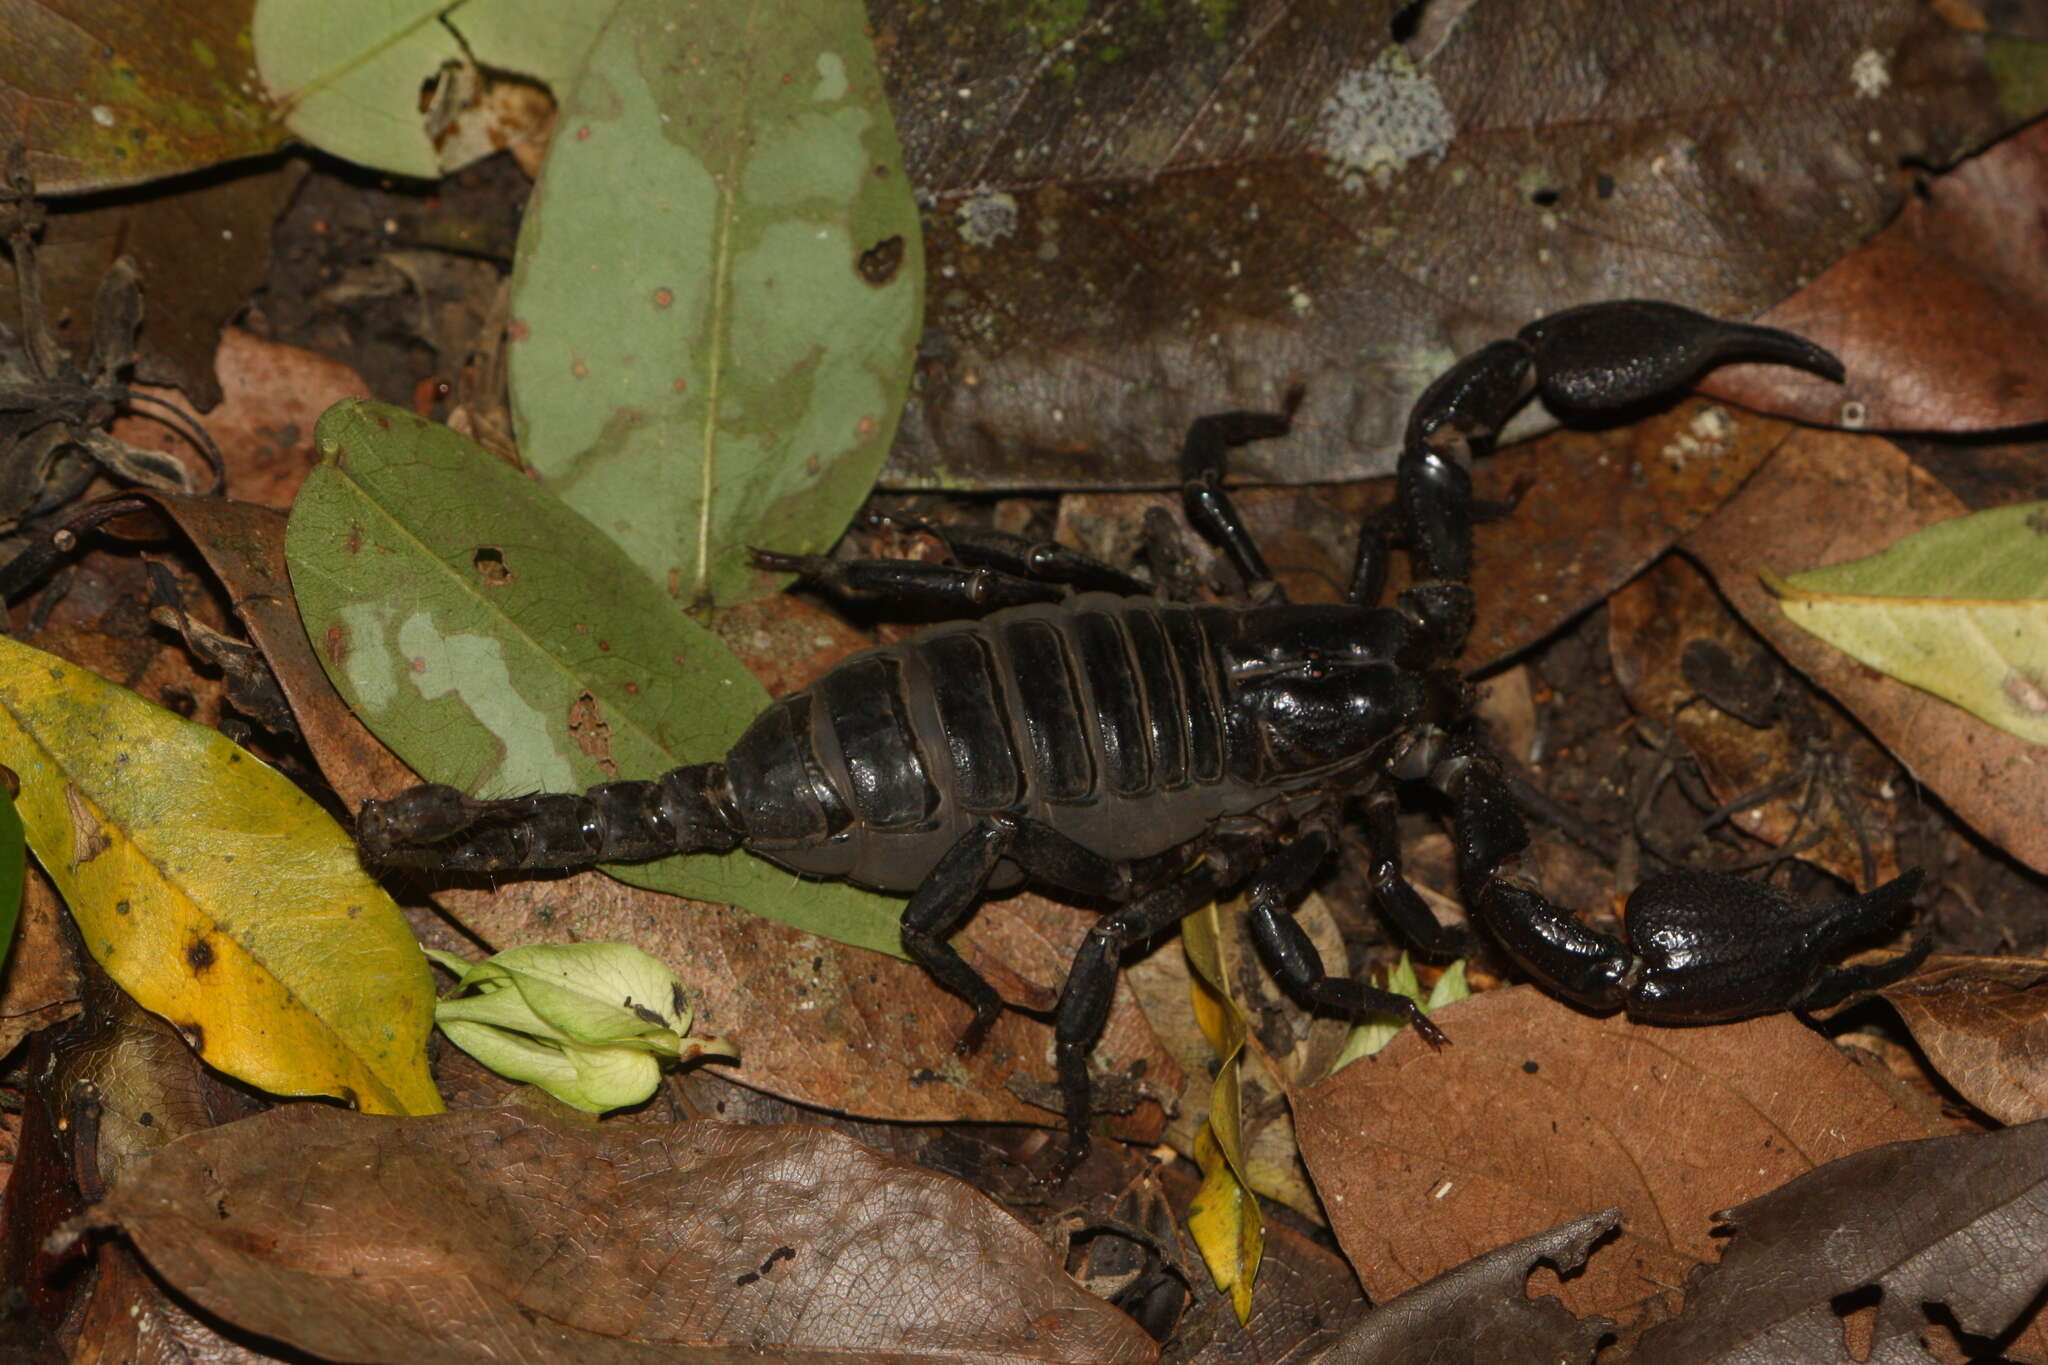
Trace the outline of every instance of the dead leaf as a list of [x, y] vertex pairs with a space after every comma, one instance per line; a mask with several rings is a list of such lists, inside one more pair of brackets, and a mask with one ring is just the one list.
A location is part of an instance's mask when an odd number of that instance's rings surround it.
[[918, 392], [884, 478], [897, 485], [1172, 487], [1175, 444], [1195, 416], [1232, 407], [1269, 409], [1295, 384], [1306, 387], [1301, 438], [1248, 449], [1237, 467], [1255, 480], [1301, 482], [1387, 473], [1412, 399], [1456, 357], [1565, 305], [1602, 297], [1662, 297], [1724, 316], [1749, 317], [1816, 274], [1892, 216], [1907, 190], [1900, 163], [1939, 164], [1988, 139], [2003, 121], [1978, 36], [1958, 32], [1917, 0], [1763, 9], [1729, 0], [1689, 4], [1680, 41], [1663, 11], [1622, 0], [1548, 0], [1465, 6], [1429, 46], [1406, 51], [1392, 33], [1416, 8], [1396, 0], [1265, 0], [1223, 7], [1034, 5], [1009, 24], [893, 1], [871, 11], [912, 179], [923, 192], [931, 278]]
[[[2038, 1299], [2048, 1273], [2048, 1123], [2038, 1122], [2003, 1130], [1888, 1144], [1840, 1159], [1716, 1217], [1735, 1233], [1719, 1263], [1690, 1288], [1683, 1315], [1644, 1334], [1634, 1365], [1770, 1365], [1791, 1359], [1818, 1365], [1851, 1365], [1864, 1360], [1933, 1365], [1923, 1340], [1930, 1334], [1929, 1305], [1943, 1305], [1965, 1333], [1996, 1339]], [[1834, 1300], [1870, 1287], [1879, 1288], [1874, 1334], [1852, 1354]]]
[[[207, 431], [221, 450], [227, 473], [227, 493], [231, 498], [281, 510], [288, 509], [300, 483], [320, 458], [313, 442], [314, 422], [329, 406], [345, 399], [369, 396], [369, 386], [353, 369], [337, 360], [230, 327], [222, 330], [212, 358], [212, 374], [221, 392], [221, 402], [201, 416], [175, 390], [142, 386], [141, 391], [172, 407]], [[189, 458], [191, 449], [169, 426], [142, 416], [125, 416], [113, 424], [112, 435], [137, 447]]]
[[1708, 569], [1725, 598], [1791, 663], [1852, 712], [1891, 753], [1980, 834], [2036, 871], [2048, 871], [2048, 783], [2042, 780], [2044, 752], [1938, 699], [1881, 676], [1791, 625], [1756, 575], [1760, 564], [1791, 571], [1859, 559], [1926, 525], [1962, 514], [1963, 505], [1894, 446], [1880, 439], [1802, 430], [1717, 514], [1682, 544]]
[[[212, 362], [220, 327], [244, 306], [248, 293], [263, 280], [271, 227], [305, 174], [304, 162], [287, 161], [261, 173], [214, 177], [93, 201], [54, 204], [37, 258], [48, 312], [60, 344], [81, 355], [90, 336], [93, 300], [109, 264], [124, 253], [133, 254], [140, 269], [145, 297], [140, 376], [156, 383], [176, 382], [207, 407], [220, 396]], [[11, 327], [20, 312], [12, 273], [0, 271], [0, 315]]]
[[2033, 958], [1970, 958], [1934, 957], [1920, 972], [1879, 992], [1897, 1010], [1935, 1070], [1967, 1100], [2002, 1123], [2017, 1124], [2048, 1115], [2048, 960]]
[[[1779, 665], [1728, 609], [1703, 574], [1683, 556], [1669, 556], [1609, 598], [1608, 639], [1616, 679], [1635, 710], [1665, 730], [1675, 729], [1717, 802], [1733, 803], [1778, 782], [1793, 783], [1785, 793], [1747, 806], [1728, 818], [1734, 826], [1772, 846], [1819, 837], [1798, 855], [1860, 890], [1890, 879], [1900, 872], [1891, 831], [1898, 824], [1891, 758], [1874, 747], [1848, 717], [1821, 696], [1784, 700], [1782, 692], [1799, 688], [1788, 676], [1778, 688]], [[1767, 682], [1762, 714], [1740, 719], [1706, 696], [1688, 675], [1686, 660], [1704, 645], [1717, 650], [1739, 673], [1761, 660], [1761, 675]], [[1861, 849], [1870, 848], [1874, 876], [1866, 877]], [[1784, 711], [1792, 704], [1803, 708], [1796, 728]]]
[[1409, 1290], [1382, 1307], [1316, 1359], [1318, 1365], [1446, 1365], [1523, 1359], [1589, 1365], [1600, 1341], [1615, 1325], [1602, 1317], [1577, 1318], [1552, 1295], [1531, 1299], [1524, 1292], [1525, 1282], [1540, 1263], [1566, 1275], [1583, 1265], [1591, 1248], [1619, 1225], [1621, 1210], [1611, 1209], [1582, 1217], [1493, 1250]]
[[2038, 248], [2040, 215], [2048, 197], [2048, 126], [2037, 122], [1942, 175], [1927, 177], [1891, 225], [1760, 318], [1759, 322], [1799, 333], [1836, 352], [1846, 364], [1847, 382], [1839, 387], [1763, 365], [1734, 367], [1710, 377], [1703, 387], [1743, 403], [1826, 425], [1893, 430], [1973, 431], [2033, 423], [2048, 418], [2048, 263]]
[[[1012, 1009], [1004, 1011], [981, 1049], [963, 1059], [952, 1050], [972, 1011], [915, 964], [830, 942], [726, 906], [702, 904], [635, 888], [594, 872], [549, 880], [506, 883], [492, 891], [452, 888], [436, 895], [451, 915], [488, 945], [617, 940], [638, 944], [692, 985], [701, 1028], [732, 1040], [743, 1055], [733, 1079], [799, 1102], [871, 1118], [1053, 1123], [1054, 1114], [1014, 1093], [1022, 1080], [1034, 1098], [1051, 1098], [1050, 1025]], [[1092, 917], [1027, 894], [983, 906], [955, 942], [1008, 1000], [1036, 1010], [1048, 1009]], [[1125, 983], [1120, 983], [1110, 1022], [1093, 1058], [1099, 1086], [1119, 1075], [1146, 1096], [1178, 1097], [1181, 1072], [1153, 1038]], [[1110, 1130], [1134, 1141], [1156, 1141], [1165, 1120], [1157, 1098], [1147, 1097], [1132, 1114], [1113, 1116]]]
[[1693, 1266], [1713, 1259], [1710, 1214], [1853, 1150], [1925, 1133], [1826, 1040], [1784, 1015], [1713, 1027], [1660, 1028], [1580, 1014], [1527, 987], [1494, 991], [1448, 1006], [1434, 1016], [1453, 1043], [1438, 1053], [1408, 1035], [1295, 1097], [1297, 1130], [1336, 1235], [1372, 1296], [1383, 1301], [1472, 1258], [1594, 1206], [1619, 1203], [1626, 1219], [1619, 1242], [1556, 1290], [1572, 1313], [1613, 1316], [1629, 1334], [1663, 1311], [1659, 1288], [1681, 1286]]
[[76, 966], [60, 935], [63, 904], [40, 871], [31, 864], [25, 871], [21, 912], [13, 945], [0, 959], [0, 1059], [4, 1059], [27, 1035], [72, 1017], [77, 1012], [80, 990]]
[[1126, 1317], [1075, 1288], [1045, 1245], [962, 1182], [897, 1164], [830, 1132], [797, 1126], [753, 1128], [718, 1123], [558, 1125], [519, 1111], [472, 1111], [414, 1123], [376, 1121], [323, 1106], [291, 1105], [174, 1143], [100, 1206], [177, 1290], [240, 1326], [332, 1359], [448, 1362], [510, 1357], [607, 1363], [731, 1359], [735, 1352], [768, 1350], [785, 1358], [1151, 1361], [1157, 1349]]

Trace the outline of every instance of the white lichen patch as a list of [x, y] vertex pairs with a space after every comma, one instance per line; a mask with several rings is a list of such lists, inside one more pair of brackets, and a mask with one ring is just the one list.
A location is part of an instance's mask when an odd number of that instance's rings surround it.
[[1329, 171], [1351, 190], [1361, 190], [1368, 175], [1382, 184], [1410, 161], [1425, 156], [1440, 162], [1458, 128], [1434, 79], [1421, 72], [1401, 47], [1389, 45], [1367, 67], [1346, 74], [1320, 110], [1312, 142], [1326, 159]]
[[983, 192], [966, 201], [957, 211], [963, 240], [972, 246], [987, 247], [1017, 231], [1019, 217], [1017, 203], [1012, 195], [1001, 192]]
[[1849, 76], [1858, 97], [1876, 99], [1892, 82], [1885, 57], [1875, 50], [1866, 48], [1852, 61]]
[[837, 101], [845, 96], [848, 85], [848, 77], [844, 61], [836, 54], [822, 51], [816, 59], [816, 68], [819, 79], [812, 93], [812, 99], [819, 101]]
[[1726, 454], [1733, 427], [1732, 419], [1725, 409], [1710, 405], [1701, 408], [1687, 424], [1687, 429], [1665, 445], [1660, 452], [1661, 457], [1673, 470], [1681, 470], [1696, 458], [1718, 459]]

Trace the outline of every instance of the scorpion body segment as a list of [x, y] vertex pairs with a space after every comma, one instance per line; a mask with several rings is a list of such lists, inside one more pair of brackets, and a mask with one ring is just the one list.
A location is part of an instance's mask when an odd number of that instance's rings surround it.
[[[960, 1047], [974, 1047], [1003, 1006], [995, 991], [946, 941], [987, 890], [1027, 880], [1110, 906], [1085, 941], [1054, 1010], [1055, 1056], [1075, 1161], [1088, 1147], [1088, 1055], [1107, 1019], [1121, 954], [1226, 891], [1245, 890], [1252, 938], [1290, 994], [1315, 1007], [1402, 1014], [1432, 1044], [1446, 1040], [1407, 998], [1328, 971], [1291, 911], [1342, 845], [1340, 822], [1360, 812], [1373, 897], [1404, 934], [1431, 953], [1458, 947], [1402, 876], [1396, 822], [1400, 784], [1431, 787], [1451, 802], [1461, 896], [1471, 917], [1544, 989], [1594, 1010], [1624, 1009], [1654, 1023], [1702, 1023], [1821, 1003], [1904, 974], [1919, 955], [1865, 971], [1829, 965], [1853, 941], [1888, 929], [1910, 912], [1917, 872], [1835, 905], [1808, 906], [1727, 874], [1680, 870], [1644, 882], [1630, 902], [1624, 943], [1549, 901], [1523, 869], [1528, 832], [1454, 663], [1470, 626], [1471, 462], [1533, 393], [1561, 412], [1626, 409], [1730, 360], [1766, 360], [1841, 378], [1830, 354], [1787, 333], [1718, 321], [1668, 304], [1633, 301], [1572, 308], [1472, 353], [1428, 389], [1411, 415], [1393, 503], [1363, 528], [1346, 604], [1287, 604], [1222, 483], [1229, 448], [1286, 433], [1293, 412], [1225, 413], [1196, 422], [1182, 451], [1187, 521], [1221, 551], [1244, 584], [1232, 603], [1192, 605], [1134, 594], [1135, 579], [1073, 551], [982, 531], [945, 536], [954, 564], [756, 554], [826, 590], [967, 616], [851, 657], [763, 711], [722, 759], [570, 794], [479, 801], [447, 786], [424, 786], [363, 807], [357, 837], [370, 865], [476, 871], [558, 868], [742, 847], [800, 872], [910, 894], [901, 929], [906, 950], [975, 1011]], [[1391, 547], [1406, 547], [1415, 579], [1389, 606], [1380, 604]]]

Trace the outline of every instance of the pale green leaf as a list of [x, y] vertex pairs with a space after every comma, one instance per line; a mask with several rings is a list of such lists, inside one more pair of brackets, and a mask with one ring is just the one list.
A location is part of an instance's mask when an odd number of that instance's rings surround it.
[[1864, 559], [1780, 578], [1767, 569], [1761, 572], [1790, 620], [1871, 667], [1961, 706], [1987, 722], [2033, 743], [2048, 744], [2048, 501], [1999, 508], [1942, 522], [1903, 538], [1884, 551]]
[[269, 96], [294, 134], [326, 152], [379, 170], [421, 178], [436, 178], [444, 172], [421, 112], [421, 91], [447, 64], [472, 59], [481, 66], [530, 78], [560, 93], [567, 86], [611, 6], [603, 0], [566, 4], [545, 0], [257, 0], [250, 26], [257, 68]]
[[[1409, 955], [1404, 951], [1393, 968], [1389, 970], [1385, 988], [1420, 1002], [1425, 1013], [1430, 1013], [1446, 1004], [1465, 998], [1470, 994], [1462, 958], [1453, 963], [1441, 974], [1425, 1000]], [[1409, 1026], [1405, 1016], [1376, 1013], [1367, 1015], [1351, 1030], [1330, 1069], [1333, 1073], [1361, 1057], [1377, 1053]]]
[[626, 0], [614, 14], [570, 97], [523, 222], [514, 275], [510, 379], [522, 459], [685, 607], [727, 603], [780, 586], [748, 563], [749, 545], [802, 553], [829, 548], [869, 490], [898, 423], [922, 318], [923, 261], [917, 214], [859, 0]]
[[[684, 763], [718, 760], [769, 698], [729, 652], [576, 513], [474, 443], [399, 408], [345, 402], [323, 416], [315, 436], [325, 461], [309, 475], [292, 512], [285, 545], [301, 616], [335, 688], [378, 736], [422, 776], [489, 797], [580, 790], [615, 777], [649, 779]], [[751, 855], [693, 856], [606, 868], [631, 884], [707, 901], [730, 903], [835, 940], [900, 955], [900, 902], [839, 883], [805, 882]]]

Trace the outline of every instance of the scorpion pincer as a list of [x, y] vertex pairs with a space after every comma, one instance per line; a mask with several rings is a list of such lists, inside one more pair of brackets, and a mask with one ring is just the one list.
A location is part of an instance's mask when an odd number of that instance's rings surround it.
[[[1917, 869], [1860, 896], [1813, 906], [1727, 874], [1682, 869], [1643, 881], [1628, 902], [1625, 942], [1590, 928], [1544, 896], [1523, 867], [1528, 834], [1454, 662], [1470, 629], [1471, 460], [1488, 452], [1509, 416], [1535, 393], [1560, 415], [1628, 410], [1730, 361], [1771, 361], [1840, 381], [1842, 366], [1829, 352], [1784, 331], [1725, 322], [1667, 303], [1622, 300], [1561, 311], [1469, 355], [1428, 388], [1410, 415], [1390, 510], [1363, 528], [1346, 603], [1289, 604], [1222, 486], [1228, 449], [1288, 432], [1290, 413], [1229, 412], [1195, 422], [1181, 454], [1186, 517], [1232, 564], [1245, 587], [1230, 603], [1168, 602], [1117, 569], [1070, 550], [980, 530], [944, 530], [955, 564], [758, 554], [758, 561], [834, 592], [966, 617], [855, 655], [762, 712], [723, 758], [588, 791], [486, 801], [434, 784], [363, 806], [358, 840], [370, 866], [475, 871], [556, 869], [741, 848], [802, 873], [904, 894], [903, 945], [939, 982], [974, 1007], [959, 1047], [976, 1047], [1003, 1003], [946, 938], [985, 894], [1027, 882], [1110, 905], [1081, 948], [1055, 1007], [1056, 1061], [1073, 1163], [1090, 1143], [1089, 1052], [1106, 1022], [1121, 954], [1219, 896], [1245, 890], [1252, 936], [1286, 990], [1309, 1007], [1398, 1013], [1434, 1045], [1445, 1037], [1407, 998], [1328, 971], [1292, 912], [1338, 845], [1340, 819], [1357, 812], [1376, 901], [1405, 935], [1431, 954], [1459, 949], [1403, 877], [1395, 825], [1401, 784], [1431, 787], [1451, 803], [1459, 890], [1471, 916], [1545, 990], [1583, 1007], [1668, 1024], [1712, 1022], [1823, 1003], [1906, 974], [1926, 947], [1875, 969], [1831, 965], [1850, 944], [1893, 928], [1910, 913]], [[1411, 556], [1413, 585], [1381, 604], [1393, 544]]]

